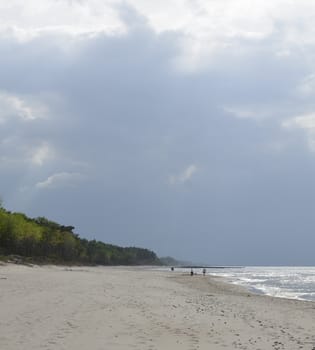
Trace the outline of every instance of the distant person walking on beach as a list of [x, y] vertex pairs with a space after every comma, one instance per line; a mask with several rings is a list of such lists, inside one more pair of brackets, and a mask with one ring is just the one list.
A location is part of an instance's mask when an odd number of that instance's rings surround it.
[[190, 275], [193, 276], [194, 274], [192, 267], [191, 270]]
[[206, 268], [203, 268], [203, 274], [205, 277], [206, 272]]

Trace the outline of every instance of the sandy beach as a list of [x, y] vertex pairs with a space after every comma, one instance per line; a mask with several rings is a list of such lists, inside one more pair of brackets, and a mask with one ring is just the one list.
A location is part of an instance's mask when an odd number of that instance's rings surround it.
[[7, 264], [0, 266], [0, 350], [11, 350], [32, 349], [69, 350], [174, 349], [212, 349], [267, 349], [315, 349], [315, 303], [275, 298], [251, 294], [238, 287], [224, 283], [221, 279], [198, 275], [193, 277], [176, 273], [153, 270], [145, 268], [109, 267], [73, 267], [37, 266], [31, 267]]

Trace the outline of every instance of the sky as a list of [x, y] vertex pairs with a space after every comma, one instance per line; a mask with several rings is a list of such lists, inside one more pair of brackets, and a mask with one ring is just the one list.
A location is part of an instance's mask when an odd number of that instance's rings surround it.
[[154, 250], [158, 255], [218, 265], [315, 265], [315, 98], [315, 3], [308, 0], [124, 0], [0, 0], [0, 195], [6, 208], [34, 217], [43, 216], [65, 225], [73, 225], [80, 236], [119, 245], [144, 247]]

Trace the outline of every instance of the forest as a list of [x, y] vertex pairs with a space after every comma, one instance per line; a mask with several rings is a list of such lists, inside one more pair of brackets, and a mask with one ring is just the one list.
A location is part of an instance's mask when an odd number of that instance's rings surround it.
[[19, 260], [17, 261], [38, 263], [100, 265], [160, 265], [161, 261], [153, 251], [144, 248], [128, 247], [126, 248], [104, 243], [100, 241], [84, 239], [79, 237], [79, 235], [73, 232], [74, 227], [61, 225], [44, 217], [30, 218], [22, 213], [13, 213], [0, 206], [0, 255], [3, 260], [8, 260], [9, 256]]

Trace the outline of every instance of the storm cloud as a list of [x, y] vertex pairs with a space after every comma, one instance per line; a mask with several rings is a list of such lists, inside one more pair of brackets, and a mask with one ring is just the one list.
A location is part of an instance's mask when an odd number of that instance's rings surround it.
[[183, 259], [219, 264], [313, 264], [315, 192], [314, 182], [315, 162], [315, 120], [314, 103], [315, 87], [313, 18], [315, 6], [306, 1], [230, 1], [169, 1], [156, 4], [139, 0], [121, 2], [93, 0], [81, 1], [32, 0], [25, 2], [14, 0], [8, 5], [0, 5], [0, 156], [1, 196], [7, 209], [26, 212], [29, 216], [45, 216], [64, 224], [74, 225], [81, 236], [127, 246], [133, 245], [151, 248], [161, 255], [170, 255]]

